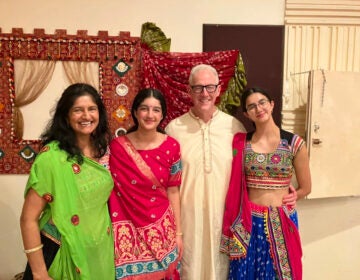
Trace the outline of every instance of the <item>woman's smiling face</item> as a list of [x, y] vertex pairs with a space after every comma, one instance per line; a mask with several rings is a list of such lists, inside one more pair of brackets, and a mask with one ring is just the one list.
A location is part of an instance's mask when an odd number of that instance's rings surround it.
[[99, 113], [97, 104], [95, 103], [90, 95], [85, 95], [78, 97], [75, 101], [68, 114], [68, 118], [69, 124], [74, 131], [77, 137], [90, 136], [96, 129], [99, 123]]
[[149, 130], [156, 130], [162, 119], [163, 118], [162, 109], [161, 105], [159, 100], [153, 97], [148, 97], [141, 103], [135, 112], [135, 116], [136, 116], [139, 126], [139, 128]]

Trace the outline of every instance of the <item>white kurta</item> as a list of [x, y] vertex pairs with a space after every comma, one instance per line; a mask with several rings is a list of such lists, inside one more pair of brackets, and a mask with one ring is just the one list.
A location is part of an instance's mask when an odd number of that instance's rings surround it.
[[181, 148], [181, 156], [183, 168], [181, 191], [181, 223], [183, 234], [184, 253], [181, 263], [181, 280], [220, 280], [227, 279], [229, 262], [228, 257], [220, 252], [220, 245], [224, 205], [230, 177], [232, 158], [232, 145], [233, 135], [237, 132], [245, 130], [242, 124], [234, 117], [217, 110], [210, 121], [206, 123], [189, 112], [170, 122], [166, 128], [167, 133], [179, 141]]

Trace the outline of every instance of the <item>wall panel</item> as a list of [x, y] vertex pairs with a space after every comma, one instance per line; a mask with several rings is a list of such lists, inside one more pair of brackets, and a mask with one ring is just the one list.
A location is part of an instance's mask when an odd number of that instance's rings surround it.
[[285, 38], [284, 57], [283, 96], [282, 127], [287, 130], [297, 133], [303, 136], [305, 135], [305, 120], [308, 89], [308, 71], [322, 69], [326, 70], [360, 72], [360, 1], [352, 1], [308, 0], [287, 0], [285, 4]]

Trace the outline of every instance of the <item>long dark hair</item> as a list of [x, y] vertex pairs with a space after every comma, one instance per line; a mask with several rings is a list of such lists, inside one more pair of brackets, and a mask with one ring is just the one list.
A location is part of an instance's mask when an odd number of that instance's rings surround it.
[[246, 101], [248, 97], [254, 93], [260, 93], [266, 97], [270, 102], [273, 100], [269, 94], [266, 90], [260, 87], [253, 87], [249, 88], [246, 88], [241, 97], [241, 107], [243, 112], [247, 112], [246, 105]]
[[69, 124], [68, 117], [69, 112], [77, 99], [82, 96], [90, 96], [93, 101], [97, 105], [99, 113], [99, 123], [94, 132], [92, 133], [91, 138], [92, 143], [95, 149], [95, 156], [98, 158], [102, 157], [106, 152], [110, 137], [110, 132], [107, 119], [106, 109], [97, 90], [90, 85], [82, 83], [77, 83], [69, 86], [63, 93], [56, 106], [54, 116], [49, 122], [45, 130], [40, 137], [43, 146], [52, 141], [59, 141], [59, 148], [66, 151], [69, 155], [68, 159], [75, 158], [80, 165], [83, 161], [83, 156], [77, 144], [76, 134]]
[[165, 99], [163, 95], [159, 90], [150, 88], [146, 88], [148, 89], [142, 89], [138, 92], [133, 101], [131, 110], [131, 114], [134, 122], [134, 126], [130, 128], [127, 132], [127, 133], [135, 131], [138, 129], [139, 124], [135, 114], [138, 108], [141, 104], [146, 98], [153, 97], [159, 101], [161, 106], [162, 112], [163, 117], [159, 124], [157, 128], [157, 131], [165, 134], [165, 132], [160, 126], [160, 125], [165, 118], [167, 113], [167, 108]]

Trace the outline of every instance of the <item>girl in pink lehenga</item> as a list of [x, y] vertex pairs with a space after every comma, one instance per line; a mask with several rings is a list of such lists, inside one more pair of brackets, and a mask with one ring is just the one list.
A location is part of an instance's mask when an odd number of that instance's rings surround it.
[[166, 115], [166, 104], [163, 96], [157, 89], [142, 89], [134, 99], [131, 111], [135, 125], [125, 135], [115, 138], [110, 145], [110, 168], [114, 181], [114, 189], [110, 197], [109, 205], [114, 234], [115, 248], [116, 279], [179, 279], [179, 274], [177, 270], [179, 260], [181, 259], [183, 247], [180, 220], [180, 203], [179, 188], [181, 181], [180, 145], [177, 141], [163, 132], [159, 126]]

